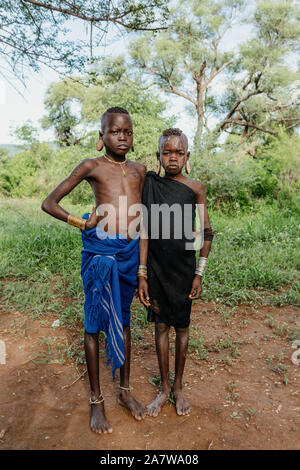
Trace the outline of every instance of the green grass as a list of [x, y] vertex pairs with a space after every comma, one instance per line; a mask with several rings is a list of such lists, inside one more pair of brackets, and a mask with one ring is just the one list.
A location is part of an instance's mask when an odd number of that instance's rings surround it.
[[234, 401], [238, 400], [239, 396], [239, 393], [237, 393], [237, 384], [236, 384], [233, 382], [232, 382], [227, 385], [227, 389], [229, 393], [226, 396], [226, 400], [229, 401]]
[[193, 328], [190, 328], [189, 337], [188, 352], [191, 354], [195, 354], [202, 360], [207, 360], [208, 356], [208, 351], [204, 344], [204, 340], [202, 336], [200, 335], [198, 331]]
[[239, 344], [242, 344], [242, 341], [232, 341], [229, 339], [225, 339], [221, 337], [220, 337], [208, 351], [219, 352], [224, 349], [229, 349], [231, 356], [235, 358], [240, 356], [240, 353], [238, 347]]
[[270, 327], [276, 335], [287, 338], [287, 339], [292, 341], [298, 339], [300, 339], [300, 330], [296, 325], [295, 327], [291, 326], [284, 322], [283, 323], [279, 323], [273, 316], [268, 314], [263, 322]]
[[[0, 205], [0, 248], [1, 258], [0, 277], [28, 278], [33, 280], [48, 279], [52, 272], [65, 276], [77, 274], [80, 270], [80, 260], [81, 240], [80, 231], [60, 221], [54, 219], [40, 210], [40, 201], [32, 200], [11, 200]], [[85, 208], [69, 206], [67, 209], [80, 215], [85, 212]]]
[[131, 309], [131, 334], [132, 338], [136, 341], [137, 345], [141, 344], [144, 345], [143, 340], [144, 340], [143, 331], [145, 328], [149, 328], [151, 327], [147, 319], [147, 313], [146, 309], [142, 307], [143, 306], [134, 300]]
[[27, 281], [16, 281], [2, 285], [1, 291], [9, 309], [13, 307], [17, 308], [21, 312], [25, 312], [29, 310], [39, 317], [44, 312], [49, 311], [49, 307], [52, 297], [49, 291], [49, 287], [48, 283], [42, 282], [32, 284]]
[[[299, 292], [300, 282], [300, 215], [287, 210], [281, 210], [275, 205], [260, 204], [247, 213], [237, 212], [231, 216], [220, 213], [212, 213], [210, 217], [212, 226], [216, 233], [203, 282], [203, 299], [234, 305], [244, 303], [261, 303], [275, 305], [282, 305], [289, 304], [300, 306]], [[289, 285], [289, 291], [279, 294], [274, 292], [282, 289]]]
[[[226, 304], [230, 306], [246, 303], [261, 305], [300, 305], [299, 297], [300, 277], [300, 238], [299, 233], [300, 215], [287, 210], [281, 210], [275, 205], [270, 205], [260, 202], [249, 212], [236, 212], [231, 215], [210, 211], [211, 224], [216, 233], [203, 282], [203, 299]], [[81, 238], [80, 231], [43, 213], [40, 208], [40, 201], [33, 199], [16, 200], [10, 199], [1, 201], [0, 206], [0, 287], [8, 308], [14, 306], [23, 311], [28, 311], [38, 316], [46, 312], [56, 313], [68, 322], [75, 318], [82, 320], [83, 302], [82, 283], [80, 277]], [[140, 309], [133, 314], [133, 336], [142, 338], [142, 330], [147, 324], [144, 310]], [[74, 214], [80, 215], [92, 208], [73, 205], [66, 202], [63, 206]], [[230, 325], [231, 319], [229, 311], [223, 310], [224, 324]], [[193, 349], [193, 342], [199, 346], [199, 338], [192, 337], [190, 341]], [[62, 307], [61, 298], [66, 299], [66, 304]]]

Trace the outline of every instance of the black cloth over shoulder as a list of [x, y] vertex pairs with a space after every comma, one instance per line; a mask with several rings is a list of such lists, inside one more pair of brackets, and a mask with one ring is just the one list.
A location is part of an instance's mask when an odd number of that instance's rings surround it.
[[195, 216], [195, 209], [197, 197], [194, 191], [183, 183], [159, 176], [153, 172], [147, 172], [142, 199], [143, 204], [146, 209], [143, 214], [144, 224], [148, 232], [149, 241], [148, 260], [147, 259], [149, 293], [151, 305], [148, 309], [148, 321], [161, 322], [176, 328], [184, 328], [189, 326], [192, 301], [188, 297], [190, 293], [196, 265], [195, 252], [193, 248]]

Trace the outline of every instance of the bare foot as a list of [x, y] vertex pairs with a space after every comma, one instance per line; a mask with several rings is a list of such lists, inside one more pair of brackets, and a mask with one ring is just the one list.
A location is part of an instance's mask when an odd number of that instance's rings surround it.
[[147, 410], [145, 406], [141, 404], [133, 397], [129, 391], [121, 390], [119, 390], [119, 394], [118, 399], [120, 404], [129, 410], [135, 419], [139, 421], [143, 419], [147, 413]]
[[159, 412], [160, 412], [162, 407], [164, 406], [168, 399], [170, 391], [170, 389], [168, 390], [164, 390], [160, 391], [153, 402], [147, 406], [148, 414], [153, 417], [154, 417], [158, 416]]
[[189, 414], [191, 410], [191, 406], [189, 404], [185, 399], [183, 395], [183, 393], [181, 389], [177, 389], [179, 390], [173, 390], [173, 391], [175, 402], [176, 411], [178, 415], [185, 415]]
[[112, 428], [109, 422], [107, 421], [104, 410], [104, 406], [103, 402], [98, 404], [91, 404], [91, 412], [90, 427], [92, 431], [99, 434], [104, 433], [102, 434], [112, 433]]

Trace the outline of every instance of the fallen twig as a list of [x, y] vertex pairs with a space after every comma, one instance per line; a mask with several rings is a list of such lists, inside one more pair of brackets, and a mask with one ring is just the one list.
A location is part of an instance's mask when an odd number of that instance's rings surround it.
[[40, 352], [39, 354], [19, 364], [12, 369], [9, 373], [10, 374], [12, 373], [17, 369], [31, 362], [32, 361], [33, 363], [36, 358], [40, 357]]
[[190, 418], [190, 416], [187, 416], [185, 419], [178, 423], [178, 425], [179, 425], [183, 424], [186, 420]]
[[85, 370], [84, 370], [82, 374], [81, 374], [70, 384], [69, 384], [62, 386], [62, 390], [63, 389], [70, 387], [74, 384], [82, 377], [87, 373], [87, 369]]

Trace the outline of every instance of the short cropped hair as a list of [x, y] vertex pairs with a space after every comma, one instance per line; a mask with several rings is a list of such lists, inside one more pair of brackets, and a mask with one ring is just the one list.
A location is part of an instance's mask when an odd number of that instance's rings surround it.
[[125, 109], [121, 107], [112, 107], [110, 108], [109, 108], [102, 114], [101, 119], [101, 128], [103, 128], [106, 116], [110, 114], [125, 114], [129, 116], [130, 116], [129, 112]]
[[181, 129], [177, 128], [169, 128], [165, 130], [164, 130], [162, 134], [159, 138], [158, 144], [159, 148], [159, 151], [161, 151], [165, 138], [171, 136], [180, 136], [182, 140], [184, 147], [185, 145], [186, 150], [188, 150], [188, 140], [186, 136]]

